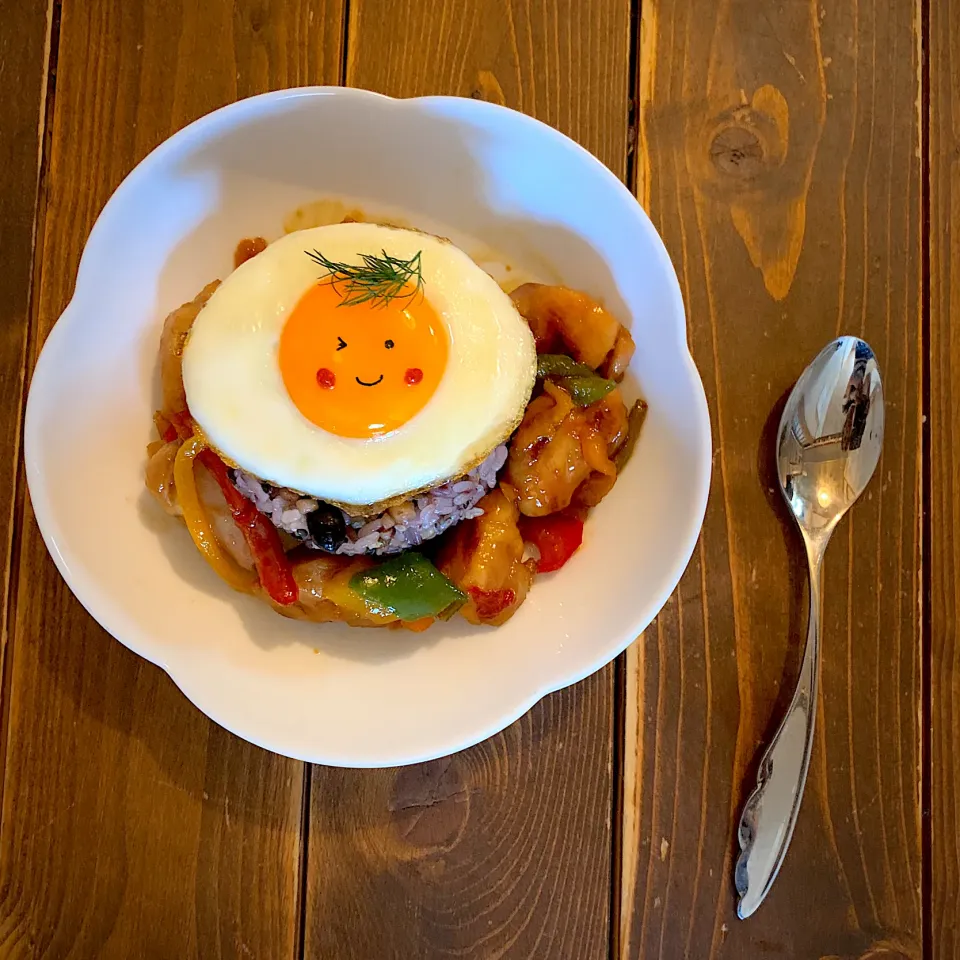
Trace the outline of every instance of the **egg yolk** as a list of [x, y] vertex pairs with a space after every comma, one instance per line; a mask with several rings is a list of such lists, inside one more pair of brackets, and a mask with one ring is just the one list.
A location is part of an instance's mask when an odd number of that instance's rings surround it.
[[309, 421], [328, 432], [347, 438], [373, 438], [396, 430], [415, 416], [431, 398], [443, 376], [448, 356], [448, 342], [444, 324], [426, 299], [418, 293], [396, 297], [385, 303], [373, 301], [343, 306], [341, 295], [331, 282], [320, 282], [309, 289], [295, 306], [281, 331], [278, 359], [285, 388], [296, 407]]

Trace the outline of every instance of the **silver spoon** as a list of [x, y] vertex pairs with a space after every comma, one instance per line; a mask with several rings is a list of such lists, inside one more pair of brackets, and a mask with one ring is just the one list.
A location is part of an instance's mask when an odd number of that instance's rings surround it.
[[741, 920], [751, 915], [767, 895], [784, 859], [795, 826], [809, 765], [813, 738], [820, 659], [821, 584], [823, 555], [837, 523], [864, 491], [877, 466], [882, 447], [884, 411], [880, 373], [872, 349], [860, 339], [846, 335], [828, 345], [805, 370], [790, 395], [780, 423], [777, 448], [777, 465], [781, 491], [804, 539], [810, 572], [810, 608], [807, 640], [797, 686], [786, 715], [760, 762], [756, 788], [743, 808], [738, 833], [741, 852], [735, 868], [735, 885], [740, 898], [737, 911]]

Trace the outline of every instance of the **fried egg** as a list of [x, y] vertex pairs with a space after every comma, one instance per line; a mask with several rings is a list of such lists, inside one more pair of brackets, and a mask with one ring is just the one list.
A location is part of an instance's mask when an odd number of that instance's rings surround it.
[[[294, 232], [278, 240], [229, 275], [199, 313], [183, 351], [183, 379], [189, 410], [210, 442], [226, 460], [265, 480], [339, 505], [354, 513], [371, 512], [468, 472], [511, 434], [522, 416], [535, 381], [536, 355], [533, 336], [506, 293], [460, 249], [444, 240], [414, 231], [363, 223], [345, 223]], [[323, 264], [363, 265], [363, 256], [415, 268], [380, 287], [351, 284]]]

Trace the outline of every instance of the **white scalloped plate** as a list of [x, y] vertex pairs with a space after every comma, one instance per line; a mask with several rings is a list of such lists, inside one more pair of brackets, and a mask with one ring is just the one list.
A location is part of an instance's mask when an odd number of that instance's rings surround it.
[[[381, 766], [421, 761], [465, 748], [503, 729], [549, 692], [578, 681], [613, 659], [649, 624], [675, 587], [694, 547], [705, 509], [711, 462], [709, 419], [702, 386], [686, 345], [684, 312], [677, 279], [659, 237], [635, 199], [603, 165], [563, 135], [521, 114], [478, 101], [444, 97], [401, 101], [343, 88], [301, 88], [244, 100], [199, 120], [160, 146], [128, 176], [101, 213], [83, 253], [74, 297], [45, 343], [31, 386], [25, 426], [25, 457], [32, 501], [46, 544], [69, 586], [92, 615], [123, 644], [163, 668], [198, 707], [229, 730], [272, 751], [308, 761], [347, 766]], [[157, 397], [157, 342], [163, 315], [229, 269], [232, 250], [241, 236], [279, 236], [287, 213], [319, 197], [348, 197], [372, 211], [401, 210], [411, 223], [448, 234], [479, 259], [502, 259], [516, 271], [589, 291], [630, 325], [638, 347], [629, 376], [651, 407], [640, 441], [614, 492], [590, 515], [583, 547], [562, 571], [539, 579], [518, 614], [500, 629], [473, 628], [456, 620], [419, 635], [290, 622], [250, 597], [233, 594], [206, 566], [181, 523], [165, 516], [143, 489], [144, 450]]]

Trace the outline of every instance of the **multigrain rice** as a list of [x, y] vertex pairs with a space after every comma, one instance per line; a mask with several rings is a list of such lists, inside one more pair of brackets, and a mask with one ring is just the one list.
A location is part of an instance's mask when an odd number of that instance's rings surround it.
[[[343, 512], [348, 540], [337, 549], [337, 554], [352, 555], [368, 554], [381, 555], [395, 554], [438, 536], [461, 520], [480, 516], [484, 511], [476, 505], [497, 482], [497, 474], [507, 460], [507, 445], [500, 445], [477, 467], [464, 476], [417, 495], [413, 499], [394, 506], [375, 517], [355, 517]], [[234, 482], [238, 490], [278, 527], [313, 549], [321, 549], [310, 533], [307, 516], [320, 506], [317, 500], [286, 489], [274, 487], [239, 469], [233, 472]]]

